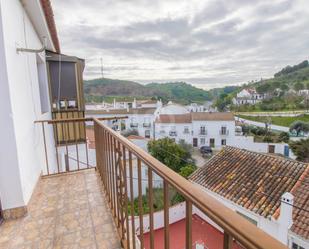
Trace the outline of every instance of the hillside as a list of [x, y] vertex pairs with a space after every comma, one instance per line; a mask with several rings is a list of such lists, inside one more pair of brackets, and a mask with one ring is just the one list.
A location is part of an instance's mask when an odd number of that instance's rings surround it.
[[173, 101], [185, 104], [192, 102], [200, 102], [202, 103], [207, 100], [210, 100], [209, 92], [203, 90], [195, 87], [189, 84], [182, 82], [166, 83], [162, 84], [158, 83], [153, 83], [145, 85], [132, 81], [110, 79], [104, 78], [84, 81], [84, 90], [87, 103], [88, 102], [100, 102], [104, 101], [111, 102], [115, 98], [119, 100], [131, 100], [134, 98], [140, 99], [147, 98], [160, 98], [164, 101], [172, 100]]
[[[277, 111], [301, 109], [309, 108], [309, 101], [304, 98], [304, 96], [299, 96], [297, 91], [304, 89], [309, 89], [309, 65], [307, 60], [293, 66], [288, 66], [276, 73], [275, 73], [273, 78], [265, 79], [255, 82], [248, 83], [243, 85], [234, 91], [227, 93], [221, 92], [220, 96], [216, 99], [215, 103], [219, 110], [223, 110], [228, 108], [229, 106], [231, 110], [242, 111]], [[253, 105], [232, 106], [232, 98], [241, 90], [248, 87], [252, 88], [253, 86], [260, 94], [266, 94], [267, 98], [260, 103]]]

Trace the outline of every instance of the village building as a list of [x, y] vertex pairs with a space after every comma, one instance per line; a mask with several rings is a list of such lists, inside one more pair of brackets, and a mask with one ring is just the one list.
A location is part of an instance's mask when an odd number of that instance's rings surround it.
[[235, 97], [233, 100], [233, 104], [238, 105], [244, 105], [246, 104], [253, 105], [262, 101], [265, 97], [265, 95], [263, 94], [259, 94], [256, 90], [255, 88], [246, 88], [237, 93], [236, 99]]

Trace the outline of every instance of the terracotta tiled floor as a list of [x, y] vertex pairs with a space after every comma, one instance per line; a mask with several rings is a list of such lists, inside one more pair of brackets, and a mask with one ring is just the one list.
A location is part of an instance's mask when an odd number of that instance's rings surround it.
[[52, 177], [41, 179], [33, 195], [28, 208], [28, 216], [17, 220], [5, 221], [0, 227], [0, 249], [6, 249], [91, 249], [116, 249], [121, 248], [117, 234], [110, 211], [103, 194], [100, 179], [94, 169], [71, 174]]

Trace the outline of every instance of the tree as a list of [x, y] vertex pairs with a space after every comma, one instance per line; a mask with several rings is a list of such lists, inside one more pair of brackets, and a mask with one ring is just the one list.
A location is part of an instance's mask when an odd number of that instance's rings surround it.
[[288, 143], [290, 138], [289, 133], [287, 132], [281, 132], [278, 139], [279, 142], [283, 142]]
[[291, 141], [290, 144], [289, 144], [293, 152], [297, 157], [297, 160], [302, 161], [308, 163], [309, 163], [309, 138], [305, 139], [303, 139], [296, 141]]
[[179, 145], [175, 143], [172, 139], [168, 138], [164, 138], [162, 139], [154, 140], [149, 142], [148, 145], [148, 150], [152, 156], [153, 156], [161, 162], [176, 172], [179, 173], [182, 167], [187, 166], [188, 162], [192, 161], [191, 154], [189, 154]]
[[304, 89], [304, 84], [300, 82], [298, 82], [294, 84], [294, 90], [297, 91]]
[[181, 168], [179, 174], [185, 178], [187, 179], [197, 168], [195, 165], [188, 164], [188, 165]]
[[290, 127], [290, 131], [292, 132], [295, 131], [298, 137], [301, 132], [305, 133], [309, 132], [309, 123], [307, 122], [302, 121], [298, 120], [294, 122], [293, 122]]

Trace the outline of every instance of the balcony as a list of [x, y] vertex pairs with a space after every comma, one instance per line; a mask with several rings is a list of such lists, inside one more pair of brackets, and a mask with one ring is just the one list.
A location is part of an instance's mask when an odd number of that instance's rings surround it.
[[[172, 239], [178, 236], [185, 236], [185, 243], [181, 248], [191, 249], [195, 243], [192, 233], [196, 216], [193, 211], [197, 209], [223, 231], [220, 243], [224, 249], [238, 248], [257, 249], [282, 249], [286, 247], [228, 208], [207, 194], [198, 187], [176, 173], [119, 134], [96, 119], [87, 118], [62, 121], [49, 121], [41, 122], [45, 148], [46, 164], [43, 171], [44, 175], [40, 180], [28, 206], [29, 214], [25, 217], [17, 220], [7, 221], [0, 227], [0, 248], [77, 248], [136, 249], [140, 248], [151, 249], [156, 249], [159, 242], [154, 237], [157, 213], [154, 209], [153, 193], [156, 176], [160, 176], [162, 180], [160, 184], [163, 191], [162, 199], [164, 206], [161, 212], [163, 220], [162, 248], [173, 249]], [[88, 143], [84, 144], [79, 143], [56, 147], [56, 154], [61, 153], [66, 154], [67, 162], [64, 167], [56, 161], [56, 165], [52, 165], [51, 156], [47, 152], [46, 148], [49, 143], [45, 135], [46, 125], [60, 125], [64, 130], [70, 132], [69, 127], [77, 123], [86, 122], [93, 122], [94, 127], [87, 136]], [[173, 213], [169, 198], [171, 189], [175, 190], [184, 198], [185, 218], [181, 235], [174, 233], [170, 217]], [[148, 188], [148, 214], [143, 213], [143, 204], [142, 187], [145, 180]], [[134, 196], [136, 192], [138, 203], [138, 215], [134, 216]], [[92, 169], [91, 154], [88, 150], [95, 151], [96, 167]], [[147, 181], [142, 173], [143, 167], [147, 168]], [[83, 147], [87, 157], [82, 156], [79, 146]], [[76, 164], [71, 163], [75, 160]]]
[[143, 127], [147, 128], [151, 127], [151, 123], [149, 122], [145, 122], [147, 123], [143, 123]]
[[138, 123], [131, 123], [130, 126], [132, 128], [137, 128], [138, 127]]
[[220, 130], [219, 133], [219, 135], [224, 136], [228, 136], [229, 134], [229, 130]]
[[169, 134], [169, 136], [173, 136], [171, 137], [177, 136], [177, 132], [175, 131], [170, 131]]

